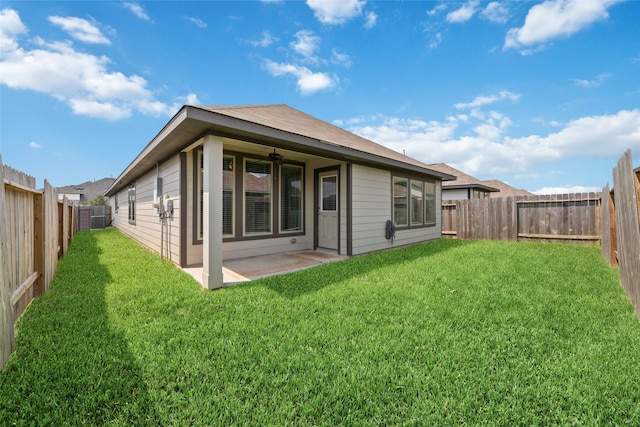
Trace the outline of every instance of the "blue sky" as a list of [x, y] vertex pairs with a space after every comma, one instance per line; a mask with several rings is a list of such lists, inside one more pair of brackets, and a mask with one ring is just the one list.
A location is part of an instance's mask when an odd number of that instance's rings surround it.
[[58, 186], [118, 175], [183, 105], [231, 105], [284, 103], [427, 163], [447, 163], [480, 179], [499, 179], [519, 188], [545, 193], [601, 189], [608, 182], [612, 183], [611, 170], [627, 148], [632, 149], [636, 166], [640, 160], [640, 1], [594, 0], [500, 1], [368, 1], [364, 0], [136, 2], [86, 1], [3, 1], [0, 6], [0, 151], [4, 163]]

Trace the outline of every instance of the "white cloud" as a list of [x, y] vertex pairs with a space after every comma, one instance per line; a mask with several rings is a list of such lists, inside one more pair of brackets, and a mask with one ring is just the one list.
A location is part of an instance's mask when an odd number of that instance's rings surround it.
[[504, 90], [496, 94], [487, 96], [478, 96], [472, 101], [468, 103], [456, 103], [454, 108], [460, 109], [475, 108], [494, 103], [499, 101], [506, 100], [511, 100], [513, 103], [519, 100], [520, 96], [519, 94], [515, 94], [506, 90]]
[[278, 40], [277, 38], [273, 36], [270, 32], [265, 30], [264, 32], [263, 30], [262, 38], [259, 40], [251, 41], [250, 44], [255, 47], [267, 47]]
[[193, 23], [200, 28], [205, 28], [207, 27], [207, 23], [202, 20], [201, 19], [196, 17], [191, 17], [187, 16], [184, 18]]
[[476, 12], [478, 8], [479, 2], [478, 0], [471, 0], [456, 10], [447, 14], [446, 21], [450, 23], [462, 23], [466, 22], [471, 19]]
[[365, 18], [365, 22], [364, 27], [368, 29], [372, 28], [376, 25], [378, 15], [373, 12], [367, 12]]
[[177, 112], [181, 107], [183, 105], [187, 105], [196, 106], [201, 104], [196, 94], [192, 93], [189, 93], [189, 94], [185, 96], [181, 96], [177, 98], [177, 102], [174, 104], [172, 109]]
[[145, 114], [170, 116], [175, 112], [172, 107], [155, 99], [153, 94], [147, 87], [147, 80], [137, 75], [128, 76], [120, 72], [110, 70], [111, 62], [107, 56], [97, 56], [75, 50], [71, 42], [46, 42], [37, 36], [31, 40], [37, 47], [29, 51], [19, 45], [17, 36], [27, 31], [17, 15], [7, 12], [2, 15], [3, 22], [8, 16], [12, 31], [2, 30], [0, 45], [9, 48], [3, 51], [1, 65], [0, 83], [14, 89], [35, 91], [47, 94], [68, 105], [75, 114], [83, 115], [112, 121], [128, 117], [135, 111]]
[[319, 48], [321, 38], [313, 33], [312, 31], [306, 30], [300, 30], [294, 35], [296, 39], [290, 43], [291, 48], [297, 53], [302, 56], [305, 61], [312, 63], [318, 63], [319, 59], [315, 55]]
[[503, 49], [517, 49], [526, 54], [531, 52], [556, 38], [568, 37], [597, 21], [608, 18], [608, 8], [623, 0], [548, 0], [532, 7], [528, 12], [523, 26], [519, 28], [513, 28], [508, 31]]
[[51, 16], [47, 19], [53, 24], [58, 26], [68, 33], [72, 37], [77, 40], [87, 43], [94, 44], [111, 44], [110, 40], [105, 36], [101, 32], [96, 26], [84, 19], [75, 17], [69, 17]]
[[104, 119], [110, 121], [115, 121], [130, 117], [131, 115], [131, 108], [125, 105], [118, 105], [113, 102], [106, 102], [101, 100], [97, 100], [80, 98], [70, 98], [68, 103], [75, 114]]
[[337, 77], [328, 75], [327, 73], [313, 72], [305, 67], [294, 64], [283, 63], [279, 63], [269, 60], [265, 60], [262, 65], [271, 75], [278, 77], [288, 75], [294, 76], [297, 80], [298, 91], [303, 95], [313, 94], [315, 92], [332, 88], [337, 85]]
[[585, 193], [592, 192], [598, 192], [602, 191], [602, 187], [591, 187], [575, 185], [568, 185], [570, 186], [548, 187], [544, 187], [531, 192], [538, 195], [559, 194]]
[[32, 141], [28, 143], [29, 147], [33, 149], [37, 149], [41, 148], [41, 144], [38, 143], [34, 141]]
[[589, 80], [583, 79], [572, 79], [575, 85], [583, 87], [597, 87], [602, 85], [611, 75], [610, 73], [601, 73], [593, 79]]
[[486, 6], [481, 13], [481, 15], [483, 18], [496, 23], [506, 23], [509, 17], [509, 8], [503, 3], [497, 1], [493, 1]]
[[619, 111], [614, 114], [583, 117], [561, 125], [559, 131], [543, 135], [531, 135], [519, 137], [507, 136], [512, 121], [501, 113], [492, 111], [480, 119], [463, 115], [451, 116], [442, 121], [432, 121], [380, 116], [342, 120], [350, 131], [386, 146], [398, 152], [406, 151], [407, 155], [427, 163], [446, 162], [471, 174], [495, 175], [506, 173], [521, 173], [530, 169], [562, 160], [580, 157], [603, 158], [627, 149], [640, 150], [640, 109]]
[[18, 49], [17, 37], [28, 32], [27, 27], [22, 23], [17, 11], [10, 9], [4, 9], [0, 11], [0, 52], [11, 51]]
[[145, 20], [149, 21], [151, 19], [150, 18], [145, 11], [141, 6], [135, 3], [128, 2], [124, 2], [123, 5], [139, 18]]
[[446, 4], [442, 3], [441, 4], [426, 12], [428, 16], [434, 16], [447, 8]]
[[332, 52], [332, 56], [331, 61], [335, 64], [339, 64], [343, 65], [348, 68], [352, 66], [352, 62], [348, 54], [344, 54], [340, 53], [335, 49], [333, 49]]
[[442, 34], [439, 32], [435, 34], [433, 38], [430, 42], [428, 46], [431, 49], [433, 49], [440, 45], [440, 44], [442, 40]]
[[367, 2], [363, 0], [307, 0], [306, 3], [313, 11], [315, 16], [321, 23], [329, 25], [335, 25], [342, 24], [362, 14], [362, 9]]

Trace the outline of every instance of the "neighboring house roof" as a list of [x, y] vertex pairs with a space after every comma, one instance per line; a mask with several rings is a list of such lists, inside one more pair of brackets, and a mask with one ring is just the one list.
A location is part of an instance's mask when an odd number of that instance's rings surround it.
[[500, 191], [499, 189], [489, 185], [486, 181], [479, 180], [474, 177], [443, 163], [439, 163], [435, 164], [430, 164], [429, 167], [438, 171], [455, 176], [457, 178], [455, 181], [445, 182], [442, 183], [442, 190], [452, 189], [471, 188], [491, 192], [496, 192]]
[[183, 106], [180, 110], [122, 173], [105, 194], [112, 194], [127, 185], [139, 176], [155, 167], [157, 163], [184, 149], [204, 135], [211, 134], [300, 152], [308, 154], [404, 170], [435, 176], [445, 181], [455, 179], [453, 175], [436, 170], [423, 163], [283, 104], [270, 104], [266, 105], [234, 106]]
[[112, 185], [115, 180], [114, 178], [103, 178], [96, 181], [88, 181], [81, 184], [56, 187], [57, 194], [76, 194], [80, 195], [80, 201], [92, 201], [96, 196], [101, 195]]
[[522, 189], [518, 189], [507, 184], [499, 180], [487, 180], [483, 182], [487, 185], [498, 189], [500, 191], [494, 196], [499, 197], [527, 196], [535, 195], [527, 190]]

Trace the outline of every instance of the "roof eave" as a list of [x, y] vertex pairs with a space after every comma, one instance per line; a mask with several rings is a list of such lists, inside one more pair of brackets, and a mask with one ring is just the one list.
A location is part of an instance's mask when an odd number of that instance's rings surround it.
[[499, 192], [500, 190], [496, 188], [480, 184], [474, 184], [473, 183], [469, 184], [451, 185], [443, 186], [443, 190], [460, 189], [470, 188], [473, 189], [479, 189], [490, 192]]
[[[269, 144], [280, 149], [291, 149], [311, 154], [374, 165], [382, 165], [415, 173], [432, 176], [445, 181], [456, 180], [455, 176], [427, 168], [352, 149], [332, 143], [292, 133], [192, 106], [184, 105], [117, 178], [104, 194], [109, 196], [130, 183], [160, 162], [170, 153], [183, 149], [203, 136], [209, 134], [263, 144]], [[188, 140], [175, 136], [180, 130], [184, 132]], [[170, 143], [160, 151], [159, 146], [167, 139]], [[191, 121], [198, 125], [183, 129]]]

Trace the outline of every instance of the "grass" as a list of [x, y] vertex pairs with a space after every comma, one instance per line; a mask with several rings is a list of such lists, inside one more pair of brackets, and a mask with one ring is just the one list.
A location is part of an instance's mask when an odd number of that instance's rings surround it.
[[446, 240], [354, 258], [283, 276], [277, 276], [213, 292], [203, 291], [190, 277], [114, 230], [78, 233], [59, 268], [49, 293], [34, 301], [17, 324], [17, 348], [0, 377], [0, 419], [3, 425], [465, 425], [640, 425], [640, 325], [619, 284], [617, 270], [607, 267], [597, 248], [567, 245]]

